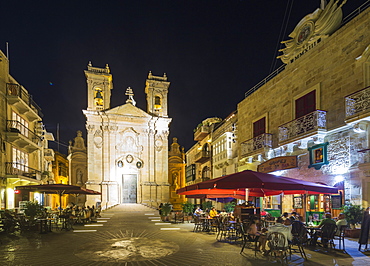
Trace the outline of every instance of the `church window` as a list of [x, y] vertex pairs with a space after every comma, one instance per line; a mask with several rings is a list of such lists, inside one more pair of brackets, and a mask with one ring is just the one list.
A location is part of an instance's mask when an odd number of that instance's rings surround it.
[[97, 106], [103, 106], [103, 93], [101, 88], [95, 88], [95, 93], [94, 98], [96, 107]]
[[301, 97], [295, 101], [295, 112], [296, 118], [298, 118], [306, 115], [316, 110], [316, 91], [314, 90]]
[[154, 103], [154, 108], [157, 109], [161, 109], [161, 98], [159, 96], [155, 96]]

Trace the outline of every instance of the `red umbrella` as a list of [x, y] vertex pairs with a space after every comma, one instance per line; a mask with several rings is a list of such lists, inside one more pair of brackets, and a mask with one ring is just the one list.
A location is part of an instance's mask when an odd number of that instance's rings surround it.
[[241, 190], [249, 189], [249, 196], [260, 196], [277, 195], [282, 193], [287, 194], [306, 194], [304, 193], [317, 194], [323, 193], [326, 194], [335, 194], [339, 192], [337, 188], [311, 182], [290, 178], [277, 176], [270, 174], [252, 171], [250, 170], [246, 170], [241, 172], [209, 180], [185, 187], [178, 190], [177, 193], [181, 195], [187, 195], [191, 190], [212, 189], [216, 188], [221, 189]]

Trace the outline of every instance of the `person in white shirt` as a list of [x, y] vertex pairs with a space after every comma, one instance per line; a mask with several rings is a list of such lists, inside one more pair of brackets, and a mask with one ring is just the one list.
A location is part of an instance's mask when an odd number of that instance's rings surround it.
[[268, 229], [268, 233], [278, 232], [282, 233], [285, 237], [287, 241], [285, 241], [285, 245], [287, 248], [290, 242], [293, 238], [293, 236], [291, 232], [291, 226], [287, 226], [283, 224], [283, 218], [279, 217], [278, 219], [277, 217], [276, 224], [274, 225], [269, 227]]
[[343, 226], [347, 225], [347, 221], [344, 213], [340, 213], [338, 217], [336, 222], [337, 228], [337, 230], [336, 235], [339, 236], [340, 234], [341, 225], [342, 226]]

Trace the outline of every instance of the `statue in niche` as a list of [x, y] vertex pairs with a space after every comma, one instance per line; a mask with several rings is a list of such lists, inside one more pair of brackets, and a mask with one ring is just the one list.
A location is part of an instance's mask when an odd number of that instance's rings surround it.
[[77, 176], [76, 174], [77, 180], [77, 184], [82, 184], [82, 180], [83, 174], [81, 170], [79, 168], [77, 171]]
[[178, 182], [178, 173], [173, 173], [172, 178], [172, 186], [174, 187], [175, 191], [180, 188]]

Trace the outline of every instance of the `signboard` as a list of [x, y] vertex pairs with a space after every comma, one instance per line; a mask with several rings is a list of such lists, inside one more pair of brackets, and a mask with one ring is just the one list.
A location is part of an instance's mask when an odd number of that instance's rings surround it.
[[294, 196], [294, 203], [293, 208], [296, 209], [302, 209], [303, 207], [303, 201], [302, 196]]
[[298, 167], [297, 158], [297, 156], [280, 156], [282, 157], [277, 157], [269, 160], [259, 165], [258, 166], [257, 171], [260, 172], [267, 173], [276, 171], [281, 170], [289, 169]]
[[320, 144], [308, 148], [310, 155], [310, 166], [309, 164], [308, 168], [314, 167], [317, 171], [318, 170], [324, 165], [329, 163], [327, 159], [327, 148], [328, 142]]
[[332, 207], [332, 209], [341, 209], [342, 207], [342, 200], [341, 195], [331, 195]]

